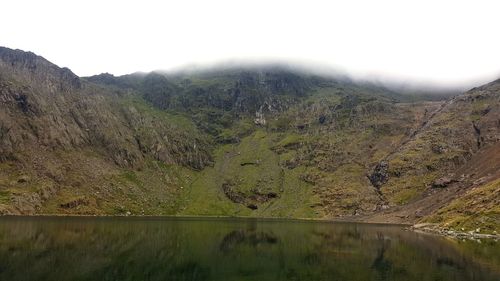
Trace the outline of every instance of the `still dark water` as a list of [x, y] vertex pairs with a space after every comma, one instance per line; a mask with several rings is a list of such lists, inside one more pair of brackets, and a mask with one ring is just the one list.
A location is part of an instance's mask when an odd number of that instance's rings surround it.
[[0, 280], [182, 280], [341, 280], [345, 281], [392, 280], [416, 281], [435, 280], [500, 280], [500, 242], [490, 241], [459, 241], [406, 231], [400, 227], [362, 224], [238, 219], [170, 219], [126, 218], [1, 218], [0, 223]]

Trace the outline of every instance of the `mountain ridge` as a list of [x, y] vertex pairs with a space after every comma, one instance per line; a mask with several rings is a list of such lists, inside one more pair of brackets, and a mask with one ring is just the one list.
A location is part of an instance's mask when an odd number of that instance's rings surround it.
[[[425, 221], [456, 228], [481, 226], [488, 231], [498, 231], [500, 212], [491, 203], [479, 204], [475, 214], [456, 215], [458, 209], [450, 209], [455, 202], [498, 201], [498, 193], [492, 192], [498, 184], [500, 166], [497, 161], [500, 131], [500, 84], [497, 80], [443, 101], [412, 99], [384, 87], [276, 69], [268, 70], [248, 70], [174, 75], [155, 72], [120, 76], [105, 74], [82, 78], [31, 53], [0, 47], [0, 167], [0, 210], [5, 214], [114, 214], [263, 216], [267, 217], [348, 218], [359, 220], [407, 223]], [[480, 171], [474, 169], [482, 161], [490, 163]], [[426, 203], [441, 198], [442, 203]]]

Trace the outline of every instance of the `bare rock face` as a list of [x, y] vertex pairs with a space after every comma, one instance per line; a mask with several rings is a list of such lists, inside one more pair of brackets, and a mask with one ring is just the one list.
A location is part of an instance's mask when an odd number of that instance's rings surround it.
[[373, 171], [368, 177], [373, 186], [379, 189], [382, 185], [388, 181], [389, 177], [388, 171], [389, 165], [390, 164], [386, 161], [381, 161], [381, 162], [377, 164]]
[[78, 150], [87, 148], [103, 150], [115, 164], [124, 167], [133, 167], [141, 163], [147, 156], [169, 164], [178, 164], [199, 170], [211, 163], [210, 147], [204, 139], [192, 131], [177, 127], [166, 119], [160, 121], [148, 111], [139, 111], [133, 106], [125, 106], [121, 98], [122, 93], [84, 82], [68, 69], [59, 67], [32, 53], [0, 47], [0, 160], [4, 161], [23, 151], [44, 149], [51, 150]]

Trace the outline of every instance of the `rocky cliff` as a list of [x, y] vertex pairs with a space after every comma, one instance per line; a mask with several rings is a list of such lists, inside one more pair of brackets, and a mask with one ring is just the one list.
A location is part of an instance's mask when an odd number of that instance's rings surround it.
[[[212, 162], [210, 141], [200, 134], [188, 119], [183, 123], [171, 122], [166, 114], [152, 110], [141, 101], [122, 92], [111, 90], [83, 81], [69, 70], [60, 68], [40, 57], [30, 53], [2, 48], [0, 52], [0, 101], [2, 110], [0, 112], [0, 158], [4, 165], [15, 165], [13, 169], [22, 174], [29, 173], [35, 187], [40, 180], [52, 181], [55, 186], [66, 178], [64, 165], [51, 172], [46, 161], [52, 160], [59, 162], [58, 154], [92, 151], [100, 158], [119, 167], [132, 169], [143, 166], [148, 157], [166, 164], [178, 165], [197, 170], [201, 170]], [[9, 186], [16, 186], [12, 173], [5, 173], [10, 182], [4, 183], [9, 191], [5, 191], [6, 202], [16, 201], [17, 196], [26, 196], [29, 192], [23, 188], [15, 191]], [[8, 212], [24, 212], [25, 207], [31, 212], [38, 211], [32, 206], [19, 206], [7, 204]], [[57, 187], [51, 188], [49, 193], [57, 193]], [[43, 202], [37, 202], [33, 202], [38, 209]], [[78, 166], [78, 162], [71, 165]]]

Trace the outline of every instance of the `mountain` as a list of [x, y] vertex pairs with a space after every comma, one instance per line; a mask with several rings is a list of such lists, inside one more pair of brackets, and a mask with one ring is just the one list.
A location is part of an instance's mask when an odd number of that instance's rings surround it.
[[4, 214], [210, 215], [338, 219], [406, 223], [427, 222], [450, 228], [482, 229], [487, 232], [500, 231], [500, 80], [446, 99], [423, 96], [409, 96], [383, 85], [357, 82], [342, 76], [328, 76], [277, 65], [217, 68], [200, 71], [136, 73], [122, 76], [103, 74], [82, 78], [32, 53], [0, 47], [0, 211]]

